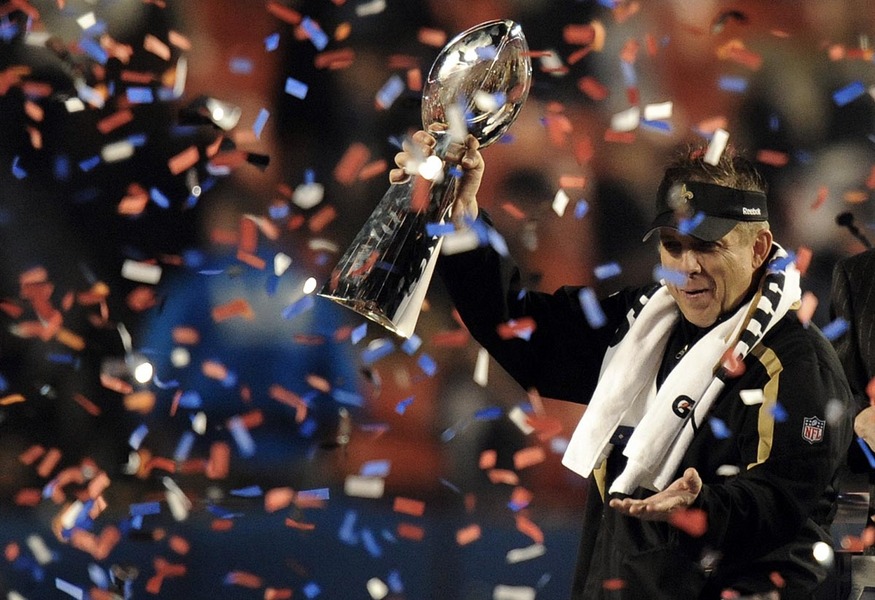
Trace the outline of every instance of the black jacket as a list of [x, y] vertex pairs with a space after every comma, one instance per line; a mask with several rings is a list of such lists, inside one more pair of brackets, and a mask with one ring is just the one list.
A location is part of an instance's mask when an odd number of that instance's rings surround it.
[[[837, 480], [851, 437], [850, 390], [832, 346], [814, 325], [804, 327], [792, 312], [779, 322], [745, 360], [744, 374], [729, 380], [708, 417], [720, 419], [726, 428], [701, 427], [695, 435], [677, 472], [695, 466], [706, 485], [694, 505], [707, 516], [707, 531], [697, 538], [667, 523], [643, 521], [606, 508], [603, 492], [622, 468], [621, 448], [616, 447], [603, 468], [591, 476], [572, 597], [587, 600], [602, 598], [719, 598], [722, 590], [730, 588], [744, 595], [780, 588], [782, 598], [807, 598], [827, 574], [827, 567], [813, 559], [814, 543], [832, 544], [828, 529], [834, 513]], [[653, 288], [625, 290], [600, 301], [607, 324], [595, 329], [590, 326], [581, 307], [577, 287], [564, 287], [551, 294], [521, 290], [519, 269], [488, 246], [464, 253], [441, 257], [437, 267], [459, 313], [475, 339], [527, 390], [534, 388], [543, 396], [586, 404], [595, 387], [605, 349], [621, 334], [626, 314], [636, 298]], [[535, 328], [529, 339], [501, 337], [498, 325], [527, 317], [533, 319]], [[740, 391], [763, 389], [767, 401], [752, 407], [741, 402]], [[673, 367], [673, 353], [686, 326], [668, 346], [666, 369]], [[651, 493], [639, 488], [636, 497]]]

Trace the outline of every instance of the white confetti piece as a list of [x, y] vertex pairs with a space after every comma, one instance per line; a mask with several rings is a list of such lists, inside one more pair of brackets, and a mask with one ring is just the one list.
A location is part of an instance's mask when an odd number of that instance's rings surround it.
[[316, 182], [312, 182], [298, 185], [295, 190], [292, 197], [292, 201], [295, 205], [304, 210], [312, 208], [322, 202], [324, 195], [324, 186]]
[[53, 560], [53, 556], [52, 552], [48, 547], [42, 537], [36, 534], [32, 534], [26, 538], [26, 544], [37, 562], [41, 565], [45, 565], [49, 563]]
[[367, 587], [368, 592], [373, 600], [381, 600], [387, 596], [389, 592], [389, 588], [383, 581], [375, 577], [368, 580]]
[[739, 394], [744, 404], [750, 406], [761, 404], [765, 399], [764, 393], [762, 389], [748, 389], [746, 390], [741, 390]]
[[663, 120], [671, 118], [673, 109], [673, 104], [670, 100], [666, 102], [650, 104], [646, 105], [643, 113], [644, 119], [648, 121]]
[[126, 279], [142, 283], [151, 284], [156, 284], [160, 281], [162, 270], [159, 265], [126, 259], [122, 267], [121, 275]]
[[518, 406], [516, 406], [508, 412], [508, 417], [523, 433], [527, 435], [533, 432], [534, 428], [529, 425], [527, 421], [527, 414]]
[[724, 477], [729, 477], [737, 475], [740, 471], [739, 467], [735, 465], [721, 465], [717, 468], [716, 475]]
[[714, 133], [703, 158], [704, 162], [715, 166], [719, 161], [727, 145], [729, 137], [729, 133], [723, 129], [717, 129]]
[[570, 198], [564, 190], [560, 189], [556, 194], [553, 201], [552, 206], [553, 211], [560, 217], [562, 217], [570, 201]]
[[356, 15], [360, 17], [371, 16], [384, 12], [386, 8], [386, 4], [385, 0], [370, 0], [372, 1], [357, 5], [355, 9]]
[[466, 229], [444, 235], [442, 238], [441, 253], [445, 255], [450, 255], [469, 251], [477, 248], [480, 244], [480, 239], [476, 232], [470, 229]]
[[95, 14], [92, 11], [83, 15], [76, 19], [77, 24], [84, 30], [87, 30], [96, 25], [97, 21]]
[[513, 564], [533, 559], [543, 555], [546, 553], [546, 548], [543, 544], [537, 543], [527, 547], [514, 549], [507, 552], [506, 557], [506, 563]]
[[105, 145], [101, 151], [101, 157], [104, 162], [109, 163], [117, 162], [128, 159], [133, 156], [135, 148], [133, 144], [127, 140], [122, 140], [117, 142]]
[[473, 378], [476, 383], [482, 387], [487, 387], [488, 379], [489, 355], [485, 348], [480, 348], [476, 359]]
[[495, 586], [493, 593], [493, 600], [534, 600], [536, 596], [536, 591], [534, 588], [526, 586], [515, 586], [501, 585], [502, 584]]
[[344, 491], [347, 496], [365, 498], [380, 498], [384, 495], [385, 482], [382, 478], [351, 475], [346, 478], [344, 485]]
[[610, 128], [615, 131], [622, 132], [630, 132], [637, 128], [640, 122], [640, 109], [637, 107], [632, 107], [630, 108], [615, 114], [611, 118]]

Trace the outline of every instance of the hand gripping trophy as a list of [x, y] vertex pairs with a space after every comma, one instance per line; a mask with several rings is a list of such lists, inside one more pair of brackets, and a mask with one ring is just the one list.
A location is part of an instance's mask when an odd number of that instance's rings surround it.
[[[440, 250], [442, 237], [428, 234], [428, 225], [444, 223], [452, 206], [455, 184], [451, 165], [444, 162], [436, 177], [426, 180], [418, 175], [391, 186], [339, 261], [319, 295], [332, 300], [378, 323], [395, 334], [408, 339], [413, 333]], [[527, 97], [531, 80], [531, 62], [527, 44], [519, 24], [510, 20], [494, 20], [468, 29], [451, 40], [441, 51], [430, 69], [422, 99], [422, 124], [437, 140], [435, 155], [442, 159], [450, 142], [462, 142], [468, 133], [474, 134], [482, 149], [498, 140], [515, 120]]]

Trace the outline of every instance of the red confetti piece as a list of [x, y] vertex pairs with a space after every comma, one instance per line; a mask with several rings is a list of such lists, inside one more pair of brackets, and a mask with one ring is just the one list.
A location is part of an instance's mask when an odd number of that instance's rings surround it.
[[172, 535], [168, 540], [168, 544], [171, 549], [178, 554], [185, 555], [189, 553], [190, 549], [190, 543], [184, 538], [178, 535]]
[[307, 406], [303, 399], [292, 391], [288, 390], [277, 384], [273, 384], [268, 391], [269, 397], [295, 409], [295, 422], [300, 423], [306, 420], [307, 412]]
[[401, 497], [395, 497], [393, 504], [393, 510], [396, 512], [412, 516], [423, 516], [425, 509], [425, 502], [417, 500]]
[[308, 223], [308, 227], [310, 231], [316, 233], [320, 232], [337, 217], [337, 210], [332, 206], [328, 205], [323, 207], [311, 217]]
[[423, 83], [423, 78], [421, 69], [417, 68], [413, 69], [409, 69], [407, 72], [407, 84], [409, 89], [413, 91], [421, 91]]
[[289, 588], [279, 588], [281, 589], [267, 587], [265, 590], [264, 596], [264, 600], [287, 600], [292, 598], [293, 594], [293, 590]]
[[588, 179], [584, 176], [562, 175], [559, 180], [559, 186], [564, 189], [573, 188], [585, 188]]
[[850, 190], [843, 193], [843, 199], [846, 203], [853, 204], [861, 204], [868, 201], [869, 195], [867, 192], [860, 190]]
[[578, 80], [578, 87], [586, 96], [595, 101], [600, 101], [606, 99], [609, 94], [608, 88], [602, 84], [596, 79], [590, 76], [586, 76]]
[[820, 186], [818, 189], [817, 197], [810, 207], [811, 211], [817, 210], [822, 207], [829, 195], [829, 189], [825, 186]]
[[522, 487], [516, 487], [511, 494], [510, 503], [515, 506], [522, 507], [528, 506], [533, 498], [532, 492]]
[[515, 518], [517, 530], [529, 537], [536, 543], [541, 544], [544, 542], [544, 535], [541, 529], [533, 521], [523, 514], [517, 514]]
[[126, 124], [134, 120], [133, 112], [129, 109], [122, 109], [98, 121], [97, 128], [100, 133], [105, 135]]
[[172, 174], [177, 175], [192, 167], [198, 162], [200, 155], [196, 146], [191, 146], [169, 159], [168, 164], [168, 168]]
[[320, 376], [313, 374], [308, 374], [306, 378], [307, 384], [316, 389], [322, 392], [327, 394], [331, 392], [332, 387], [330, 383], [324, 378]]
[[536, 330], [536, 322], [530, 317], [522, 317], [519, 319], [513, 320], [500, 324], [497, 329], [497, 333], [501, 338], [506, 340], [511, 338], [527, 336]]
[[288, 527], [304, 531], [310, 531], [315, 530], [316, 526], [312, 523], [307, 523], [303, 522], [287, 517], [285, 520], [285, 525]]
[[266, 260], [254, 254], [242, 251], [238, 251], [236, 255], [237, 260], [257, 270], [264, 270], [266, 267]]
[[418, 30], [417, 39], [421, 44], [437, 48], [441, 48], [446, 44], [447, 36], [445, 32], [437, 29], [422, 27]]
[[423, 540], [425, 535], [425, 530], [420, 526], [407, 523], [399, 523], [396, 530], [399, 537], [418, 542]]
[[229, 472], [231, 453], [231, 448], [226, 442], [216, 442], [211, 445], [209, 457], [205, 471], [206, 476], [210, 479], [223, 479], [227, 477]]
[[122, 401], [126, 410], [142, 414], [147, 414], [151, 412], [155, 406], [156, 398], [154, 393], [150, 391], [144, 390], [145, 391], [134, 392], [126, 395]]
[[636, 137], [634, 132], [619, 132], [609, 128], [605, 131], [604, 140], [607, 142], [623, 143], [630, 144], [634, 143]]
[[37, 488], [24, 488], [16, 492], [14, 499], [14, 503], [17, 505], [27, 507], [33, 507], [38, 505], [42, 500], [41, 490]]
[[617, 591], [621, 590], [625, 588], [625, 580], [618, 578], [612, 578], [603, 580], [602, 586], [604, 590], [611, 591]]
[[457, 329], [448, 331], [440, 332], [432, 336], [431, 343], [434, 347], [445, 348], [461, 348], [466, 346], [470, 339], [470, 333], [465, 329]]
[[686, 509], [676, 511], [670, 514], [669, 519], [670, 524], [693, 537], [700, 537], [706, 532], [708, 527], [707, 520], [707, 513], [700, 509]]
[[756, 154], [756, 160], [764, 164], [776, 167], [784, 167], [789, 161], [789, 157], [786, 153], [774, 150], [762, 149]]
[[16, 393], [17, 394], [11, 394], [4, 397], [0, 398], [0, 406], [4, 406], [18, 403], [23, 402], [26, 400], [24, 396], [20, 394]]
[[810, 265], [812, 259], [813, 253], [811, 249], [801, 245], [797, 250], [796, 257], [796, 265], [801, 275], [805, 275]]
[[818, 304], [818, 300], [815, 294], [807, 290], [802, 296], [801, 300], [801, 304], [797, 311], [797, 317], [799, 321], [806, 325], [810, 322], [813, 317], [815, 311]]
[[497, 463], [497, 454], [496, 450], [490, 449], [483, 451], [480, 455], [479, 464], [479, 468], [485, 470], [494, 468]]
[[527, 215], [513, 203], [509, 202], [506, 202], [501, 205], [501, 207], [508, 215], [517, 220], [523, 220], [527, 218]]
[[543, 462], [546, 460], [546, 454], [543, 448], [539, 446], [533, 446], [528, 448], [524, 448], [514, 453], [514, 468], [518, 471]]
[[380, 160], [373, 161], [363, 166], [358, 175], [358, 180], [365, 181], [386, 172], [388, 168], [388, 164], [385, 159], [378, 159]]
[[359, 172], [362, 168], [370, 160], [370, 152], [364, 144], [357, 142], [351, 144], [335, 168], [333, 174], [335, 179], [340, 183], [344, 185], [349, 185], [356, 181]]
[[354, 61], [356, 57], [354, 50], [347, 48], [318, 53], [314, 59], [314, 66], [318, 69], [338, 70], [350, 66]]
[[456, 541], [458, 545], [463, 546], [472, 543], [480, 538], [482, 534], [481, 528], [478, 524], [473, 524], [456, 531]]
[[211, 312], [214, 322], [218, 323], [234, 317], [242, 317], [251, 321], [254, 317], [254, 312], [246, 299], [238, 298], [227, 303], [214, 307]]
[[784, 579], [779, 572], [775, 571], [769, 574], [770, 580], [776, 588], [780, 589], [785, 587], [786, 583]]
[[41, 477], [45, 478], [48, 477], [60, 461], [62, 454], [58, 448], [51, 448], [43, 458], [37, 468], [37, 474]]
[[226, 575], [225, 581], [230, 584], [253, 589], [260, 588], [262, 585], [262, 578], [252, 573], [241, 571], [232, 571]]
[[517, 474], [512, 471], [505, 469], [492, 469], [487, 472], [489, 480], [495, 484], [506, 484], [515, 486], [519, 484], [519, 478]]

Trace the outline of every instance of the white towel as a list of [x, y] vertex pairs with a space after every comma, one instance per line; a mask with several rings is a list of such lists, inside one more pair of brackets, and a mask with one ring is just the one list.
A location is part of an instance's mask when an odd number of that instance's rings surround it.
[[[677, 322], [679, 312], [665, 285], [658, 289], [635, 317], [630, 313], [631, 326], [620, 342], [606, 353], [599, 381], [587, 408], [572, 436], [562, 461], [566, 467], [586, 477], [605, 460], [612, 448], [610, 439], [619, 424], [632, 425], [635, 429], [624, 450], [627, 461], [626, 468], [611, 485], [610, 493], [631, 494], [638, 486], [660, 491], [672, 482], [679, 464], [694, 434], [723, 388], [723, 380], [716, 376], [729, 348], [740, 361], [800, 298], [799, 274], [783, 249], [775, 243], [769, 267], [754, 298], [712, 329], [693, 345], [669, 374], [654, 396], [653, 389], [668, 339]], [[684, 410], [677, 408], [676, 401], [685, 404]]]

